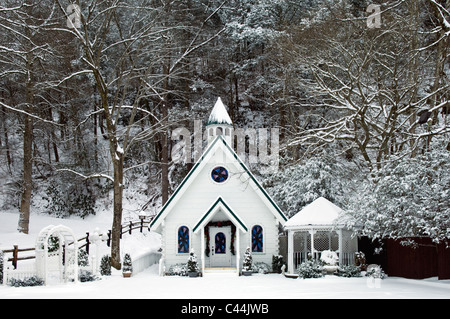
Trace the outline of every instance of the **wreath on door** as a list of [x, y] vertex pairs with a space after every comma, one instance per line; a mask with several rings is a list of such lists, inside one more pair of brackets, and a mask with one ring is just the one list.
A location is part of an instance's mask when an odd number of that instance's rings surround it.
[[233, 255], [235, 255], [235, 247], [234, 249], [235, 238], [236, 228], [234, 224], [230, 221], [220, 221], [216, 222], [210, 222], [206, 225], [205, 230], [206, 243], [205, 254], [208, 258], [210, 254], [210, 240], [209, 227], [213, 226], [214, 227], [224, 227], [231, 226], [231, 235], [230, 250]]

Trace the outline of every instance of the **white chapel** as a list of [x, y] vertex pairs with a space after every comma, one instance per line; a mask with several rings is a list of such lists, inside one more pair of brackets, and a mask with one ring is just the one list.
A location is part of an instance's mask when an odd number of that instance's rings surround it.
[[243, 256], [246, 249], [250, 248], [254, 262], [272, 263], [272, 255], [279, 255], [279, 225], [283, 226], [287, 218], [232, 148], [232, 141], [234, 137], [232, 122], [222, 101], [218, 98], [207, 122], [206, 127], [208, 146], [200, 158], [150, 224], [150, 229], [161, 234], [162, 240], [162, 256], [160, 265], [168, 269], [171, 265], [186, 263], [191, 249], [195, 250], [202, 273], [222, 269], [227, 269], [238, 274], [242, 269]]

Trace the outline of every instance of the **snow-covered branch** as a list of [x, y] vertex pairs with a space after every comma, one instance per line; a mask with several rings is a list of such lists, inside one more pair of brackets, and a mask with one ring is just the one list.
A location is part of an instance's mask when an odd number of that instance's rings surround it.
[[60, 124], [50, 120], [44, 119], [38, 116], [24, 110], [13, 107], [10, 106], [0, 101], [0, 105], [5, 108], [14, 112], [29, 116], [30, 117], [42, 122], [54, 125], [61, 126], [63, 126]]
[[86, 180], [88, 179], [99, 178], [105, 178], [109, 180], [114, 183], [114, 178], [108, 175], [99, 173], [97, 174], [85, 175], [71, 169], [61, 168], [63, 169], [58, 169], [55, 171], [62, 172], [69, 172], [81, 177]]

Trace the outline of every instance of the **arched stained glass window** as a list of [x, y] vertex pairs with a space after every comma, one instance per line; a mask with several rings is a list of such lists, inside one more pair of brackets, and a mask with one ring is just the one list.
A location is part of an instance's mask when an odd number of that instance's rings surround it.
[[252, 234], [252, 252], [263, 252], [263, 228], [259, 225], [255, 225], [252, 229], [251, 236]]
[[184, 226], [181, 226], [178, 230], [178, 253], [189, 253], [189, 231], [188, 227]]
[[218, 254], [225, 254], [226, 252], [226, 237], [224, 233], [220, 232], [216, 234], [215, 239], [215, 253]]

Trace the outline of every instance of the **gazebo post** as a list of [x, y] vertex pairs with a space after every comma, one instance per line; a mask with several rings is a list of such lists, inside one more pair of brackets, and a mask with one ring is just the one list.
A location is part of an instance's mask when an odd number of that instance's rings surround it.
[[290, 274], [294, 274], [294, 239], [293, 241], [294, 235], [294, 231], [292, 230], [288, 230], [288, 270]]
[[338, 243], [339, 261], [339, 265], [342, 266], [343, 258], [342, 249], [343, 251], [343, 235], [342, 228], [339, 228], [338, 233]]
[[332, 248], [332, 240], [331, 233], [332, 235], [332, 231], [331, 229], [328, 233], [328, 241], [329, 245], [328, 249], [331, 250]]
[[314, 235], [316, 232], [312, 227], [309, 231], [309, 232], [311, 236], [311, 254], [313, 259], [315, 260], [314, 247]]
[[308, 236], [306, 231], [303, 231], [304, 249], [303, 247], [304, 255], [304, 260], [302, 260], [302, 262], [307, 260], [307, 253], [308, 249], [307, 242], [307, 238]]

